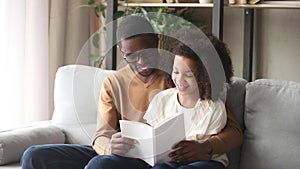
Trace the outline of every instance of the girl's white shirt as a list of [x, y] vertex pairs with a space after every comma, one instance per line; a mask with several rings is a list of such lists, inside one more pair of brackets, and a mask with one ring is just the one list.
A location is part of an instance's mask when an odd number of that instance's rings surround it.
[[192, 108], [186, 108], [181, 105], [180, 104], [177, 98], [178, 93], [176, 88], [172, 88], [163, 91], [159, 93], [154, 97], [149, 106], [143, 118], [147, 121], [147, 123], [154, 126], [161, 121], [177, 113], [184, 113], [185, 124], [186, 138], [189, 140], [199, 140], [204, 139], [199, 135], [203, 136], [217, 134], [225, 127], [227, 118], [225, 105], [220, 99], [215, 101], [198, 99], [194, 107]]
[[[186, 108], [181, 105], [178, 100], [178, 92], [176, 88], [171, 88], [158, 93], [155, 95], [150, 104], [143, 118], [147, 121], [147, 123], [154, 126], [161, 121], [177, 113], [184, 113], [185, 130], [186, 134], [186, 140], [195, 140], [199, 142], [203, 142], [212, 135], [217, 134], [225, 127], [227, 120], [227, 115], [225, 106], [224, 102], [220, 99], [214, 101], [210, 100], [202, 100], [199, 98], [193, 108]], [[226, 167], [228, 164], [228, 160], [226, 154], [220, 155], [214, 155], [212, 160], [221, 161]]]

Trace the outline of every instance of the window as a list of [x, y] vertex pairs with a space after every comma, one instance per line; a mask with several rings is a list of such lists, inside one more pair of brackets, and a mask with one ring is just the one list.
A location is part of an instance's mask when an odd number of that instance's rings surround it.
[[49, 7], [48, 0], [1, 0], [0, 13], [0, 76], [1, 80], [0, 85], [0, 130], [14, 127], [29, 122], [38, 121], [48, 119], [48, 90], [48, 17], [48, 11]]

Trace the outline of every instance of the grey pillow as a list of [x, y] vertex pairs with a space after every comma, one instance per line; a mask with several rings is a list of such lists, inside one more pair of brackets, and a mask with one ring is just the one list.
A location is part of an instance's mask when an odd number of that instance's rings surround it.
[[299, 160], [300, 148], [300, 83], [295, 82], [279, 80], [261, 79], [247, 84], [246, 91], [246, 103], [244, 119], [245, 123], [244, 141], [242, 149], [241, 163], [240, 168], [247, 169], [300, 169], [300, 164]]
[[64, 143], [65, 141], [65, 137], [63, 133], [59, 128], [54, 126], [50, 124], [44, 124], [42, 125], [37, 125], [29, 127], [16, 129], [7, 131], [0, 132], [0, 165], [2, 165], [10, 163], [19, 161], [22, 156], [23, 152], [29, 147], [33, 145], [48, 144], [55, 144]]

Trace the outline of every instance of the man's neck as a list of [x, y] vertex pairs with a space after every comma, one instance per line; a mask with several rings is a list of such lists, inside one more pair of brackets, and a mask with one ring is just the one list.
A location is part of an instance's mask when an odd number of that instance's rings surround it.
[[147, 76], [143, 76], [138, 73], [137, 72], [137, 76], [142, 82], [147, 83], [150, 81], [150, 78], [151, 80], [154, 75], [156, 71], [155, 69], [151, 74]]
[[142, 81], [145, 83], [146, 83], [151, 79], [151, 75], [146, 77], [139, 74], [137, 74], [137, 77]]

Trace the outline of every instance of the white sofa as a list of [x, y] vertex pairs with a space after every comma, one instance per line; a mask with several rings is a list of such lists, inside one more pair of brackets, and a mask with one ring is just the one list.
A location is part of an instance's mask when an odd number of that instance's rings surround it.
[[[299, 156], [300, 150], [300, 84], [295, 82], [266, 79], [257, 80], [249, 83], [241, 78], [234, 77], [233, 82], [227, 96], [227, 100], [228, 104], [235, 113], [244, 131], [244, 141], [242, 146], [234, 150], [228, 154], [230, 161], [229, 169], [296, 169], [300, 168]], [[23, 128], [6, 131], [0, 133], [0, 169], [16, 168], [20, 168], [18, 162], [24, 150], [31, 145], [51, 143], [73, 143], [90, 145], [96, 126], [96, 118], [98, 98], [99, 92], [103, 78], [115, 71], [102, 70], [97, 68], [79, 65], [70, 65], [59, 68], [56, 74], [54, 96], [55, 110], [51, 121], [44, 122]]]
[[54, 102], [55, 108], [52, 119], [48, 121], [32, 124], [32, 125], [7, 131], [2, 131], [0, 134], [0, 169], [8, 169], [21, 168], [18, 161], [19, 161], [25, 149], [31, 145], [41, 144], [72, 143], [90, 145], [96, 128], [96, 117], [99, 92], [103, 79], [108, 75], [115, 71], [109, 70], [104, 70], [93, 67], [78, 65], [69, 65], [58, 68], [55, 79], [54, 98]]

